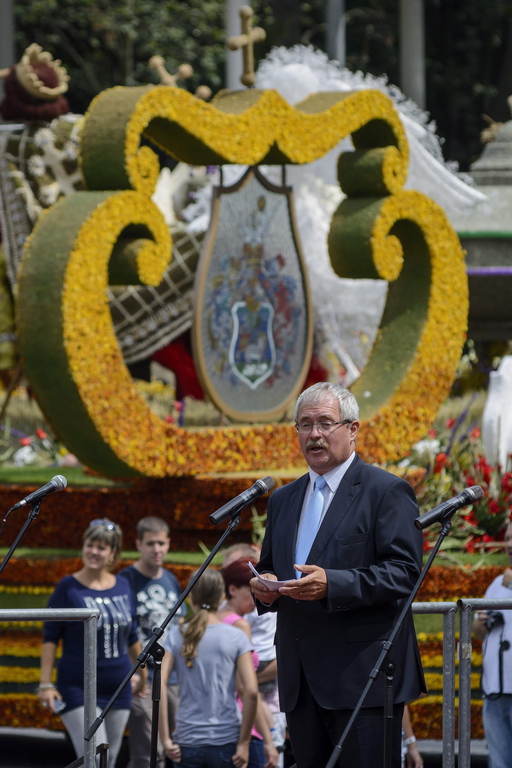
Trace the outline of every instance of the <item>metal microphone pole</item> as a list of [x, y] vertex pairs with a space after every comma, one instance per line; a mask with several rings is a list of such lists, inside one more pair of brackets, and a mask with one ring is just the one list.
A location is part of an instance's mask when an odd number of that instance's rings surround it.
[[[237, 509], [233, 514], [226, 529], [208, 556], [189, 583], [161, 625], [155, 628], [151, 637], [127, 675], [95, 721], [84, 736], [85, 741], [90, 741], [102, 723], [112, 706], [138, 669], [147, 662], [149, 655], [153, 657], [156, 666], [161, 660], [163, 653], [163, 647], [157, 642], [161, 638], [166, 628], [181, 606], [201, 576], [212, 561], [230, 534], [239, 525], [241, 509]], [[157, 752], [158, 730], [159, 694], [153, 689], [153, 711], [151, 743], [150, 768], [156, 767]]]
[[14, 542], [0, 565], [0, 575], [3, 571], [24, 535], [31, 522], [36, 518], [40, 511], [41, 501], [39, 501], [31, 507], [29, 514], [22, 528], [18, 534]]
[[[351, 716], [339, 741], [335, 747], [325, 768], [334, 768], [342, 754], [343, 746], [352, 727], [376, 678], [382, 671], [388, 676], [392, 675], [392, 670], [383, 668], [387, 658], [393, 647], [394, 642], [421, 586], [441, 545], [451, 528], [452, 524], [451, 518], [457, 510], [453, 509], [443, 518], [441, 531], [434, 547], [410, 595], [406, 600], [399, 617], [392, 631], [388, 640], [383, 643], [383, 649], [381, 653]], [[386, 721], [384, 733], [384, 768], [391, 768], [392, 749], [389, 742], [391, 730], [392, 709], [391, 714], [385, 713]]]

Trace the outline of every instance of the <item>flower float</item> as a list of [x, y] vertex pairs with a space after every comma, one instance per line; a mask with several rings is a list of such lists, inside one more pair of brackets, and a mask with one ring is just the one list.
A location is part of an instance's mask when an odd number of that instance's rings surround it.
[[124, 87], [105, 90], [93, 102], [85, 120], [80, 159], [89, 191], [76, 193], [57, 202], [38, 223], [27, 244], [19, 276], [17, 311], [18, 337], [27, 375], [41, 406], [61, 441], [83, 462], [106, 476], [142, 475], [155, 477], [297, 468], [303, 464], [294, 429], [286, 423], [183, 430], [156, 417], [137, 392], [122, 357], [112, 325], [106, 293], [108, 284], [158, 284], [170, 257], [172, 244], [162, 216], [151, 200], [159, 169], [156, 153], [140, 143], [143, 136], [179, 160], [194, 164], [304, 164], [322, 157], [350, 134], [356, 151], [340, 155], [339, 181], [347, 196], [333, 218], [329, 242], [332, 264], [339, 275], [350, 277], [381, 277], [391, 284], [379, 335], [367, 367], [353, 389], [362, 406], [363, 427], [357, 450], [370, 462], [397, 459], [424, 433], [449, 391], [465, 336], [468, 296], [462, 249], [441, 208], [420, 193], [402, 190], [407, 175], [408, 147], [401, 123], [390, 98], [375, 90], [314, 94], [292, 108], [276, 91], [223, 92], [209, 105], [174, 87]]

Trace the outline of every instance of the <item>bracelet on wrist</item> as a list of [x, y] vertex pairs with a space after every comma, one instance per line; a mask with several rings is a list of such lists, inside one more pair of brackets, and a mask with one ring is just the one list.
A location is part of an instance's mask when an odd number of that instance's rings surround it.
[[52, 683], [41, 683], [38, 685], [38, 689], [39, 691], [46, 690], [50, 690], [55, 689], [55, 685]]
[[403, 744], [404, 746], [408, 746], [416, 742], [417, 741], [415, 736], [413, 735], [403, 740]]

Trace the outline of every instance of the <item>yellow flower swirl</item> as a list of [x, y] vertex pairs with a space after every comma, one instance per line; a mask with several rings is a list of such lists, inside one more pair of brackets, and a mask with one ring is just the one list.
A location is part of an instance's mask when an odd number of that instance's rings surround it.
[[340, 185], [348, 196], [333, 218], [329, 241], [334, 270], [347, 277], [379, 277], [389, 281], [389, 294], [378, 337], [366, 370], [353, 388], [362, 406], [363, 425], [357, 450], [368, 460], [396, 459], [428, 428], [453, 379], [464, 337], [467, 313], [467, 284], [460, 244], [440, 208], [421, 194], [401, 190], [407, 176], [408, 148], [404, 130], [390, 99], [378, 91], [314, 94], [293, 108], [273, 90], [220, 94], [212, 105], [199, 101], [183, 90], [165, 87], [113, 88], [98, 95], [87, 114], [81, 150], [82, 169], [89, 189], [59, 201], [40, 221], [29, 240], [20, 270], [17, 311], [18, 335], [28, 377], [47, 416], [59, 437], [83, 462], [107, 476], [145, 475], [159, 477], [210, 472], [286, 469], [303, 466], [293, 427], [287, 424], [195, 429], [181, 429], [158, 420], [135, 389], [115, 338], [106, 293], [108, 284], [157, 284], [170, 257], [172, 244], [162, 216], [150, 200], [158, 174], [157, 154], [140, 142], [143, 136], [179, 160], [196, 164], [307, 163], [322, 157], [350, 134], [356, 151], [342, 155], [339, 162]]

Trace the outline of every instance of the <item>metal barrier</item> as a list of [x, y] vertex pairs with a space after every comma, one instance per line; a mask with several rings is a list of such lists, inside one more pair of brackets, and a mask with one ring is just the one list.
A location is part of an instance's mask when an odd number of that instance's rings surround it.
[[412, 604], [412, 614], [443, 614], [443, 748], [443, 768], [454, 768], [455, 764], [455, 662], [456, 640], [456, 626], [457, 604], [453, 602], [416, 602]]
[[[10, 622], [17, 621], [84, 621], [84, 718], [85, 734], [92, 725], [96, 717], [96, 695], [97, 681], [96, 677], [97, 639], [97, 624], [100, 613], [98, 609], [8, 609], [0, 611], [0, 621]], [[84, 768], [96, 768], [95, 755], [96, 749], [95, 736], [88, 742], [84, 740]]]
[[459, 678], [459, 768], [470, 768], [471, 762], [470, 748], [471, 730], [471, 688], [472, 628], [473, 611], [493, 609], [502, 610], [512, 608], [512, 597], [508, 599], [499, 598], [491, 599], [459, 599], [457, 605], [460, 612]]
[[[459, 713], [458, 768], [471, 768], [471, 704], [472, 626], [473, 612], [477, 610], [512, 609], [512, 597], [508, 599], [461, 599], [456, 602], [415, 602], [412, 606], [412, 614], [443, 614], [443, 768], [455, 768], [455, 665], [456, 643], [456, 615], [460, 612], [459, 669]], [[96, 609], [14, 609], [0, 611], [0, 621], [62, 621], [71, 620], [84, 622], [84, 706], [85, 710], [84, 729], [85, 734], [96, 719], [96, 691], [97, 623], [100, 612]], [[95, 756], [96, 748], [94, 735], [89, 742], [84, 741], [84, 768], [96, 768]]]

